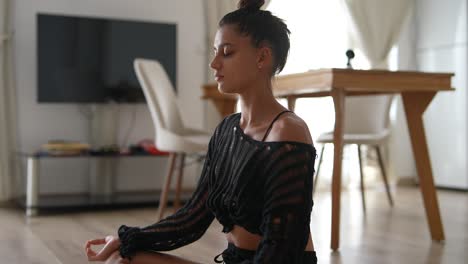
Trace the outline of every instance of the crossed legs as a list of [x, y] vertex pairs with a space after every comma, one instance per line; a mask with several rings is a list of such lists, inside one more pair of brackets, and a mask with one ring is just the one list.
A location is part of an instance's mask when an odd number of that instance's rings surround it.
[[115, 251], [107, 260], [104, 264], [154, 264], [158, 263], [171, 264], [198, 264], [195, 262], [191, 261], [175, 256], [169, 254], [159, 253], [137, 253], [137, 255], [133, 257], [131, 261], [129, 261], [126, 259], [122, 259], [118, 251]]

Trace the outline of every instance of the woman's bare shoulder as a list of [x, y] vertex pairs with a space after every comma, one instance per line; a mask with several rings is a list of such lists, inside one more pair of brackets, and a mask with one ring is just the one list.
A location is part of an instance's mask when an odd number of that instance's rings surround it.
[[308, 127], [305, 121], [294, 113], [288, 113], [277, 120], [273, 125], [272, 129], [268, 138], [268, 141], [291, 141], [305, 143], [309, 144], [313, 144], [312, 138]]

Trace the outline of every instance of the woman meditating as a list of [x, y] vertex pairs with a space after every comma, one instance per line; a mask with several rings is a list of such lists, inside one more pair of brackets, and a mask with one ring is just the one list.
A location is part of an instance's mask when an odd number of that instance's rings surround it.
[[[283, 21], [269, 12], [259, 9], [265, 1], [245, 0], [239, 2], [239, 9], [227, 14], [221, 19], [214, 43], [214, 57], [209, 66], [213, 69], [220, 93], [239, 94], [241, 112], [226, 117], [217, 127], [210, 141], [206, 158], [200, 179], [192, 197], [184, 206], [172, 215], [154, 224], [144, 227], [130, 227], [123, 224], [118, 230], [118, 237], [111, 236], [88, 241], [86, 245], [86, 252], [89, 260], [110, 263], [148, 264], [153, 263], [191, 263], [195, 262], [163, 253], [195, 242], [202, 236], [215, 218], [222, 224], [227, 241], [227, 248], [213, 259], [213, 263], [242, 264], [255, 263], [281, 263], [294, 264], [317, 263], [309, 226], [313, 202], [311, 194], [316, 153], [308, 128], [303, 120], [277, 102], [272, 93], [272, 78], [284, 68], [289, 50], [289, 30]], [[93, 252], [91, 245], [105, 244], [99, 253]]]

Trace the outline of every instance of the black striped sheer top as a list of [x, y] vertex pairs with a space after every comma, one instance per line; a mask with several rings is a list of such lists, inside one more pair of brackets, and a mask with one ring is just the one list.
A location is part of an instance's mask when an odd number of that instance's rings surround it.
[[253, 263], [301, 263], [310, 232], [309, 228], [310, 216], [313, 204], [311, 192], [316, 151], [313, 145], [300, 142], [287, 141], [269, 142], [255, 140], [244, 133], [239, 125], [241, 114], [237, 113], [225, 118], [217, 127], [210, 141], [205, 163], [196, 189], [190, 200], [174, 214], [154, 224], [144, 227], [131, 227], [124, 225], [119, 228], [118, 232], [121, 242], [120, 252], [122, 256], [130, 258], [140, 251], [152, 252], [173, 250], [198, 240], [205, 232], [215, 218], [223, 225], [222, 232], [230, 232], [235, 225], [241, 226], [251, 233], [261, 235], [262, 239], [257, 249]]

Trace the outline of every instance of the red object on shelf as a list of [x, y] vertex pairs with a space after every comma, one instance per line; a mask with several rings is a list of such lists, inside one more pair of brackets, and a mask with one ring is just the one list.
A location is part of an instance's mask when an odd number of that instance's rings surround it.
[[149, 153], [152, 155], [169, 155], [169, 152], [162, 151], [158, 149], [157, 148], [154, 143], [153, 140], [145, 139], [146, 140], [142, 140], [137, 144], [140, 146], [148, 153]]

